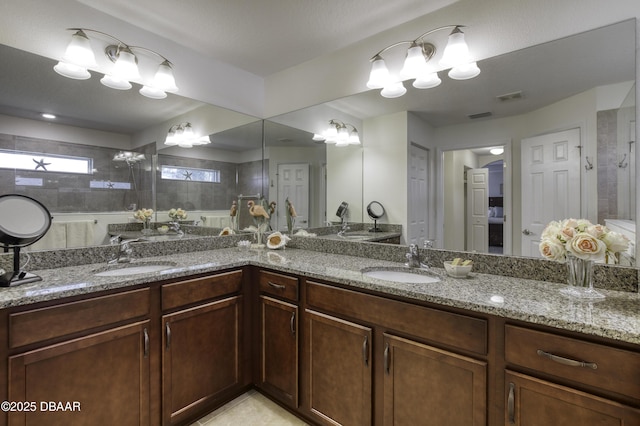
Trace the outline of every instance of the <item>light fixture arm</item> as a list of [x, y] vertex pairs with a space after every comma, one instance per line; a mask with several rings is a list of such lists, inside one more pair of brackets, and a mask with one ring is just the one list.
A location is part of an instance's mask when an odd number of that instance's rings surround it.
[[[67, 28], [67, 30], [72, 31], [80, 31], [84, 33], [89, 32], [99, 34], [107, 37], [117, 42], [116, 53], [123, 49], [121, 48], [129, 49], [130, 51], [137, 50], [147, 52], [155, 55], [160, 58], [164, 61], [168, 63], [169, 67], [173, 64], [164, 56], [159, 53], [154, 51], [150, 49], [139, 46], [135, 46], [129, 45], [125, 43], [119, 39], [107, 33], [101, 31], [85, 28]], [[111, 56], [113, 55], [106, 50], [107, 55], [112, 62], [115, 62], [115, 57]], [[106, 47], [109, 49], [110, 45]]]
[[[423, 38], [431, 34], [441, 30], [453, 28], [455, 31], [465, 27], [464, 25], [446, 25], [428, 31], [421, 35], [415, 39], [410, 41], [402, 41], [394, 43], [384, 48], [370, 58], [370, 62], [374, 62], [376, 60], [381, 59], [381, 55], [387, 51], [395, 47], [406, 44], [411, 44], [423, 46], [425, 45]], [[427, 44], [431, 45], [430, 43]], [[435, 46], [434, 51], [435, 53]]]

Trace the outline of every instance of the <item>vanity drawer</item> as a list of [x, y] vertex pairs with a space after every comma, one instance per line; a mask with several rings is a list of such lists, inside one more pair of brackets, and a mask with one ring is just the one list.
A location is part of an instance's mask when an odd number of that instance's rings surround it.
[[150, 310], [150, 290], [147, 288], [74, 302], [22, 312], [13, 313], [9, 314], [9, 347], [13, 348], [77, 333], [112, 324], [147, 316]]
[[565, 379], [640, 399], [640, 353], [623, 350], [581, 340], [538, 331], [511, 325], [505, 325], [505, 357], [508, 364], [520, 366]]
[[298, 300], [298, 278], [289, 276], [266, 271], [260, 271], [259, 280], [259, 288], [262, 293], [268, 294], [295, 302]]
[[205, 277], [187, 280], [174, 283], [166, 284], [162, 285], [162, 309], [167, 310], [190, 304], [196, 303], [232, 293], [236, 293], [241, 291], [243, 270], [238, 270]]
[[487, 320], [464, 315], [362, 293], [311, 281], [307, 281], [306, 292], [307, 303], [311, 306], [321, 310], [380, 325], [392, 331], [410, 334], [422, 340], [483, 355], [487, 354], [488, 337]]

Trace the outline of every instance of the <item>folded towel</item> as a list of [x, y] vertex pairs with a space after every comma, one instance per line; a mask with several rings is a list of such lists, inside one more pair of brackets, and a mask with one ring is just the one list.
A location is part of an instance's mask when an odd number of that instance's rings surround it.
[[42, 250], [46, 250], [66, 248], [66, 225], [62, 223], [53, 222], [46, 234], [39, 240], [35, 243], [26, 248], [31, 251]]
[[75, 221], [75, 222], [66, 222], [66, 248], [93, 246], [95, 244], [94, 239], [94, 221]]

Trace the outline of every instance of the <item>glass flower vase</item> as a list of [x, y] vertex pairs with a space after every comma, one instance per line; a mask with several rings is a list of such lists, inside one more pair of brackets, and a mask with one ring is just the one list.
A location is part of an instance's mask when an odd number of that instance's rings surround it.
[[153, 231], [151, 228], [151, 221], [150, 219], [148, 220], [144, 220], [142, 224], [142, 229], [141, 231], [143, 235], [150, 235]]
[[575, 298], [584, 299], [603, 299], [605, 296], [593, 288], [593, 267], [594, 261], [590, 259], [582, 259], [571, 255], [567, 255], [566, 263], [567, 267], [567, 282], [570, 286], [561, 289], [561, 293]]

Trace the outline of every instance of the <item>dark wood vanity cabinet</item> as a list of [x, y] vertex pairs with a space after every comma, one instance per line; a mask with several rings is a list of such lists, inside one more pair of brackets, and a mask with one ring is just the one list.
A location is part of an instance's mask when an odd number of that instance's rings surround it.
[[640, 353], [575, 338], [508, 324], [505, 327], [505, 358], [507, 366], [505, 373], [505, 425], [527, 425], [538, 426], [574, 424], [587, 425], [640, 425], [640, 410], [634, 407], [640, 403]]
[[299, 391], [298, 382], [299, 363], [298, 348], [299, 343], [298, 286], [299, 282], [298, 278], [272, 272], [261, 270], [258, 277], [259, 291], [259, 373], [258, 386], [266, 392], [288, 406], [298, 408]]
[[[321, 424], [334, 425], [396, 425], [441, 424], [467, 426], [487, 424], [487, 344], [487, 324], [486, 320], [358, 292], [308, 280], [305, 285], [307, 308], [305, 312], [305, 379], [307, 383], [304, 408], [305, 414]], [[477, 358], [455, 352], [473, 353]]]
[[[150, 425], [150, 321], [148, 317], [150, 306], [149, 289], [142, 289], [19, 312], [13, 312], [8, 315], [9, 338], [8, 379], [8, 400], [23, 406], [8, 413], [8, 425], [76, 425], [99, 424], [107, 419], [109, 424], [128, 425]], [[25, 402], [30, 405], [27, 412], [23, 410]]]
[[162, 401], [163, 425], [179, 424], [200, 414], [205, 413], [231, 391], [242, 387], [243, 321], [243, 297], [240, 293], [242, 284], [242, 270], [212, 276], [162, 285], [162, 305], [166, 312], [162, 316]]

